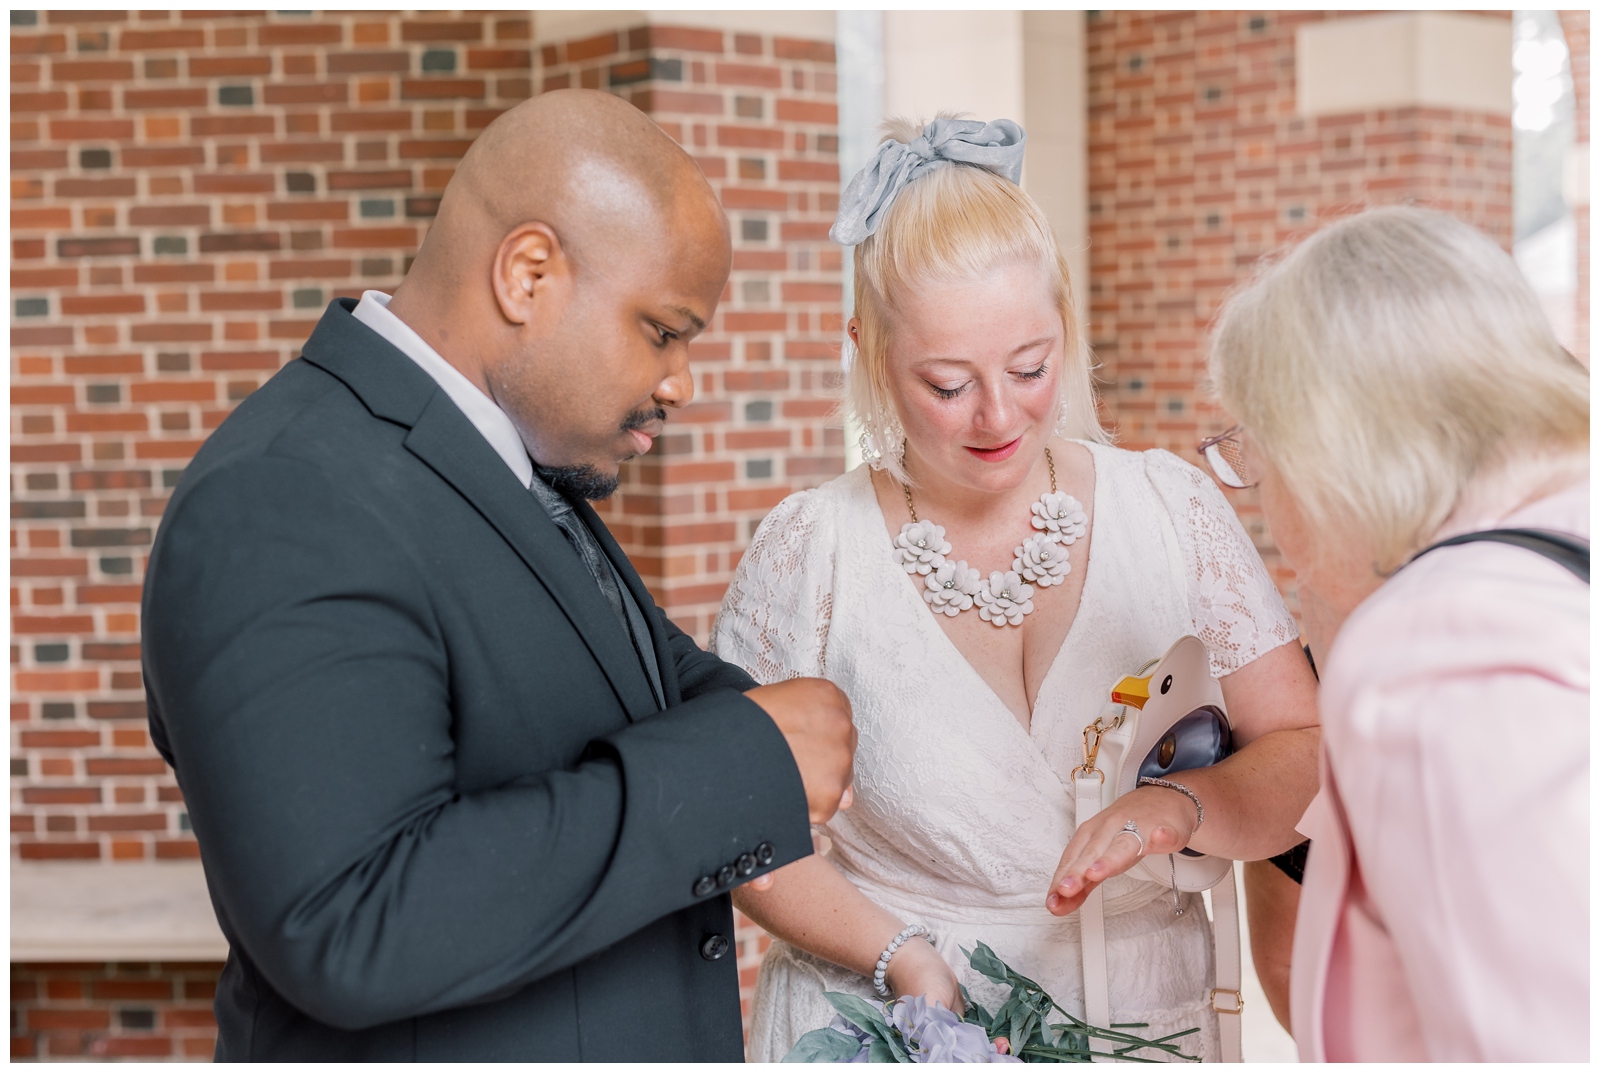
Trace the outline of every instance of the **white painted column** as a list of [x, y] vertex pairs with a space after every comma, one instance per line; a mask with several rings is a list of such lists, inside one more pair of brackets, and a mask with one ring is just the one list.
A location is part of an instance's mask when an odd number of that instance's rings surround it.
[[1024, 110], [1023, 49], [1023, 12], [1003, 11], [888, 11], [884, 13], [885, 114], [929, 121], [940, 111], [965, 113], [982, 120], [1001, 118], [1020, 119]]
[[1029, 11], [1023, 13], [1023, 109], [1021, 119], [1028, 132], [1028, 148], [1022, 186], [1038, 201], [1053, 225], [1056, 239], [1069, 264], [1080, 323], [1087, 330], [1088, 300], [1087, 59], [1084, 11]]

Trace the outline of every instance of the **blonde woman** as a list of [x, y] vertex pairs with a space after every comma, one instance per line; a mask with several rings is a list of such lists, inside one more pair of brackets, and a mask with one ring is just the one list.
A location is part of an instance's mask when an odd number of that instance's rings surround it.
[[[1258, 482], [1273, 537], [1297, 572], [1301, 599], [1338, 633], [1322, 669], [1323, 789], [1301, 827], [1313, 839], [1295, 938], [1292, 996], [1294, 1034], [1306, 1061], [1585, 1061], [1589, 1053], [1589, 888], [1588, 371], [1558, 345], [1532, 292], [1509, 257], [1483, 234], [1439, 212], [1391, 207], [1348, 218], [1313, 236], [1229, 305], [1218, 326], [1211, 367], [1224, 404], [1243, 425], [1218, 452], [1239, 464], [1235, 484]], [[1505, 530], [1538, 531], [1543, 537], [1506, 537]]]
[[[1291, 620], [1247, 536], [1210, 478], [1168, 453], [1114, 450], [1098, 426], [1090, 373], [1063, 260], [1041, 209], [1019, 188], [1023, 133], [1014, 123], [939, 119], [921, 129], [901, 123], [845, 192], [834, 239], [856, 248], [849, 395], [871, 462], [820, 488], [787, 497], [764, 521], [739, 567], [713, 631], [714, 650], [765, 683], [808, 674], [831, 679], [851, 697], [859, 734], [852, 808], [821, 829], [832, 849], [776, 873], [769, 889], [740, 891], [735, 903], [777, 938], [761, 969], [749, 1042], [751, 1059], [774, 1060], [833, 1015], [823, 991], [926, 996], [960, 1010], [960, 983], [993, 1009], [994, 989], [969, 969], [961, 950], [981, 941], [1080, 1015], [1084, 998], [1076, 910], [1091, 889], [1104, 885], [1112, 1021], [1148, 1023], [1148, 1038], [1199, 1027], [1185, 1045], [1206, 1058], [1218, 1056], [1210, 928], [1197, 896], [1185, 896], [1176, 914], [1171, 889], [1122, 875], [1144, 850], [1168, 854], [1186, 845], [1235, 858], [1263, 859], [1300, 841], [1292, 826], [1315, 791], [1315, 686]], [[1204, 638], [1244, 749], [1228, 762], [1183, 778], [1191, 794], [1147, 786], [1076, 827], [1070, 770], [1082, 762], [1082, 729], [1102, 713], [1110, 686], [1189, 632]]]

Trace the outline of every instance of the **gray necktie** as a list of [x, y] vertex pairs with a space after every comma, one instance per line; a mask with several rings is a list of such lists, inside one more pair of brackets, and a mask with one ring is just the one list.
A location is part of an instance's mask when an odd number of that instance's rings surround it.
[[640, 662], [648, 677], [658, 708], [665, 706], [660, 674], [648, 626], [638, 605], [621, 581], [594, 535], [577, 515], [571, 504], [536, 473], [530, 485], [530, 491], [565, 536], [584, 563], [626, 634], [630, 637]]

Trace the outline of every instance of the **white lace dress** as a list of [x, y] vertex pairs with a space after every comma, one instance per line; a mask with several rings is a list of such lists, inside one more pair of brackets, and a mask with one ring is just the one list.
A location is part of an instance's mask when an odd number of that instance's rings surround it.
[[[993, 1010], [998, 989], [972, 972], [961, 950], [980, 940], [1078, 1016], [1084, 1012], [1078, 918], [1055, 918], [1042, 907], [1046, 889], [1075, 825], [1071, 770], [1082, 762], [1082, 729], [1102, 712], [1110, 685], [1190, 632], [1206, 641], [1214, 676], [1226, 675], [1299, 634], [1234, 512], [1208, 477], [1164, 450], [1136, 453], [1090, 443], [1096, 470], [1092, 539], [1079, 611], [1038, 695], [1028, 731], [958, 652], [920, 596], [921, 588], [891, 557], [891, 538], [865, 467], [784, 500], [766, 517], [737, 571], [713, 629], [713, 650], [766, 684], [804, 675], [826, 677], [849, 695], [859, 733], [852, 808], [827, 824], [831, 861], [871, 899], [904, 920], [928, 925], [940, 951], [975, 998]], [[1199, 1025], [1185, 1049], [1214, 1061], [1219, 1050], [1216, 1022], [1207, 998], [1213, 976], [1210, 928], [1198, 897], [1176, 918], [1169, 888], [1122, 876], [1104, 887], [1113, 1022], [1148, 1022], [1151, 1038]], [[870, 980], [776, 940], [762, 964], [748, 1044], [752, 1061], [780, 1061], [800, 1035], [831, 1019], [825, 989], [872, 997]]]

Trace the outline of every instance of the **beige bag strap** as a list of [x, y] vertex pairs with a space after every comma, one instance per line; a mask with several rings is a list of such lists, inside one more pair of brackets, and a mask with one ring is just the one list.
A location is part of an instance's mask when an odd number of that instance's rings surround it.
[[1240, 938], [1240, 917], [1235, 872], [1231, 867], [1225, 878], [1211, 889], [1215, 951], [1215, 986], [1211, 993], [1211, 1005], [1218, 1015], [1222, 1061], [1227, 1062], [1242, 1062], [1242, 972]]
[[[1107, 958], [1102, 887], [1095, 887], [1079, 910], [1080, 930], [1085, 1002], [1085, 1021], [1099, 1027], [1110, 1027], [1110, 1013]], [[1101, 810], [1101, 796], [1104, 773], [1087, 774], [1080, 769], [1074, 772], [1075, 800], [1076, 805], [1075, 822], [1080, 826]]]

